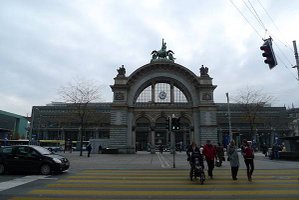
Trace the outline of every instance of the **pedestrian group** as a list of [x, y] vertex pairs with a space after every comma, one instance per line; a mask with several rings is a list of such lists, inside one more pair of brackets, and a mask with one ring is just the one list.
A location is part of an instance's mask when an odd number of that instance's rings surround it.
[[[213, 170], [215, 165], [219, 167], [225, 159], [224, 154], [224, 148], [219, 142], [217, 146], [213, 146], [210, 140], [207, 140], [205, 145], [201, 149], [200, 153], [202, 154], [202, 162], [206, 159], [208, 175], [213, 180]], [[244, 160], [246, 166], [246, 170], [248, 181], [252, 182], [252, 176], [254, 169], [254, 151], [251, 145], [251, 143], [244, 139], [241, 146], [241, 154]], [[234, 141], [232, 140], [227, 147], [227, 161], [229, 161], [231, 169], [231, 175], [233, 180], [238, 180], [237, 176], [240, 164], [238, 152], [237, 147]], [[190, 158], [194, 152], [198, 153], [199, 149], [194, 141], [186, 151], [188, 158], [187, 160], [190, 162]], [[192, 172], [190, 170], [190, 175]]]

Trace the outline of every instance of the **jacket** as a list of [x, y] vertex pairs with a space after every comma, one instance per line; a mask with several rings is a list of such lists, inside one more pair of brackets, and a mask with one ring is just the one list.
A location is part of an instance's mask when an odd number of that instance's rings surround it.
[[211, 144], [206, 144], [205, 146], [204, 144], [203, 153], [205, 157], [207, 161], [208, 159], [209, 161], [214, 160], [214, 159], [216, 156], [216, 151], [215, 147]]
[[229, 145], [228, 148], [227, 153], [229, 162], [230, 162], [231, 167], [235, 167], [239, 166], [239, 158], [238, 153], [235, 146], [233, 146]]

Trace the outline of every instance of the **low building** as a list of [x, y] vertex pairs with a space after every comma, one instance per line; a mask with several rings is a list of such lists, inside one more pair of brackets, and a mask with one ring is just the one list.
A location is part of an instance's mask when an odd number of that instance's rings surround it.
[[288, 136], [299, 136], [299, 108], [292, 108], [287, 110], [290, 123], [289, 124], [289, 129], [291, 130], [291, 134]]
[[29, 126], [29, 122], [27, 118], [23, 116], [4, 111], [0, 110], [0, 139], [2, 140], [6, 139], [10, 140], [21, 139], [27, 139], [27, 135]]
[[[258, 110], [254, 115], [254, 122], [250, 124], [247, 111], [242, 104], [237, 104], [231, 103], [230, 106], [231, 123], [231, 127], [233, 138], [237, 143], [238, 146], [240, 146], [243, 139], [251, 140], [258, 150], [263, 143], [269, 147], [273, 145], [281, 137], [290, 135], [291, 131], [288, 126], [289, 120], [287, 111], [285, 107], [272, 107], [269, 105], [265, 105]], [[225, 103], [217, 103], [217, 116], [218, 132], [221, 138], [223, 138], [223, 143], [226, 144], [228, 143], [227, 139], [229, 135], [228, 105]]]

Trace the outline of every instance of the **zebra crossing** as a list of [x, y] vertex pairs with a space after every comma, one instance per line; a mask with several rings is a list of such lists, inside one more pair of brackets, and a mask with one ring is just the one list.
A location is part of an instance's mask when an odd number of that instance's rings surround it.
[[249, 182], [247, 179], [245, 170], [239, 170], [237, 181], [232, 180], [229, 169], [220, 169], [214, 170], [214, 179], [207, 179], [204, 185], [200, 185], [198, 181], [190, 181], [188, 177], [189, 171], [185, 169], [169, 169], [137, 170], [118, 169], [112, 170], [108, 169], [94, 170], [85, 170], [78, 173], [56, 181], [47, 185], [43, 188], [30, 191], [24, 195], [11, 198], [13, 200], [34, 200], [41, 199], [55, 200], [70, 199], [74, 200], [79, 199], [299, 199], [299, 169], [277, 170], [254, 170], [253, 181]]

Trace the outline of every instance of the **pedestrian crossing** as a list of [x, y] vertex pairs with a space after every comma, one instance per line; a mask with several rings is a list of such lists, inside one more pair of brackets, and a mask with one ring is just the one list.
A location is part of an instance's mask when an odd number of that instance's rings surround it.
[[13, 200], [35, 200], [39, 199], [52, 200], [66, 200], [70, 199], [74, 200], [81, 199], [158, 199], [252, 199], [299, 199], [299, 169], [289, 170], [255, 170], [253, 176], [253, 182], [248, 182], [245, 170], [239, 170], [237, 182], [231, 179], [230, 169], [222, 169], [218, 168], [214, 170], [214, 179], [207, 179], [203, 185], [200, 185], [198, 180], [190, 181], [188, 176], [189, 171], [185, 169], [171, 169], [144, 170], [108, 170], [85, 170], [81, 172], [53, 182], [40, 189], [35, 189], [21, 196], [10, 198]]

